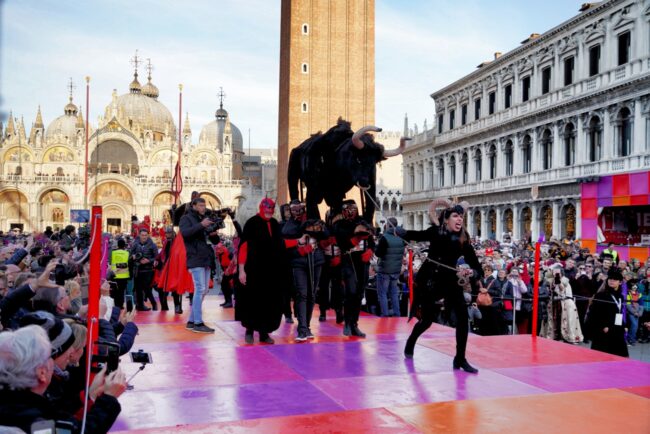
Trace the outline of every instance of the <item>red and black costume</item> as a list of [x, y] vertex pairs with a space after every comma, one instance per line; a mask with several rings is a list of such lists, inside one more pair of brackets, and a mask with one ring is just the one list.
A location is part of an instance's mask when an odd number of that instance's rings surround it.
[[275, 218], [265, 218], [265, 209], [274, 209], [275, 205], [271, 199], [263, 199], [260, 205], [260, 212], [248, 220], [244, 225], [238, 257], [239, 267], [245, 271], [246, 279], [246, 285], [238, 290], [236, 304], [236, 317], [246, 329], [247, 341], [252, 340], [253, 331], [259, 332], [261, 342], [273, 343], [268, 334], [274, 331], [279, 327], [282, 317], [282, 293], [287, 289], [286, 273], [280, 272], [287, 269], [288, 265], [285, 247], [279, 224]]

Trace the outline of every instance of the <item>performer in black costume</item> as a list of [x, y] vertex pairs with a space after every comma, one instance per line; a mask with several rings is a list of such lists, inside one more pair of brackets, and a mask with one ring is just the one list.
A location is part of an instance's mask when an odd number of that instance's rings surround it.
[[[405, 357], [412, 359], [417, 338], [430, 327], [439, 312], [439, 306], [436, 302], [444, 298], [445, 314], [450, 315], [453, 311], [456, 321], [456, 355], [453, 362], [453, 369], [462, 369], [471, 373], [479, 372], [467, 362], [465, 354], [469, 329], [467, 305], [464, 296], [464, 288], [459, 285], [459, 279], [477, 279], [482, 277], [482, 269], [470, 241], [469, 236], [462, 224], [466, 206], [462, 204], [455, 204], [443, 199], [433, 200], [429, 208], [429, 215], [432, 226], [423, 231], [407, 231], [404, 238], [408, 240], [430, 242], [428, 258], [443, 265], [439, 265], [427, 259], [420, 270], [416, 279], [417, 290], [411, 312], [419, 318], [408, 339], [404, 351]], [[442, 220], [440, 223], [435, 209], [441, 206], [446, 207], [441, 213]], [[469, 268], [457, 268], [461, 256]]]

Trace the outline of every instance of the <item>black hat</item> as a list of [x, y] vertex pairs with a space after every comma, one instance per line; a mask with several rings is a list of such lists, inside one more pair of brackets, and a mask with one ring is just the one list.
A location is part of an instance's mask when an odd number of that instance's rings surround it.
[[465, 212], [465, 210], [460, 204], [456, 204], [451, 207], [448, 208], [443, 211], [443, 219], [446, 219], [445, 220], [450, 217], [452, 213], [456, 213], [462, 216]]
[[352, 206], [352, 205], [356, 206], [356, 204], [355, 200], [351, 199], [347, 199], [342, 202], [343, 209], [344, 208], [346, 208], [348, 206]]
[[51, 313], [43, 311], [37, 311], [23, 316], [20, 321], [20, 326], [23, 327], [29, 325], [39, 325], [47, 332], [51, 343], [52, 349], [51, 357], [54, 359], [67, 351], [75, 342], [75, 337], [70, 326], [66, 323], [59, 319], [54, 317]]
[[622, 281], [624, 280], [621, 271], [617, 268], [611, 268], [608, 272], [607, 279]]

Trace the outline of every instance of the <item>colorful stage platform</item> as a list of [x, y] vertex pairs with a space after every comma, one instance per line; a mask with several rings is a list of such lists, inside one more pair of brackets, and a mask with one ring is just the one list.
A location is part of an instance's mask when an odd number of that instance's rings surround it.
[[[112, 430], [116, 432], [158, 433], [487, 433], [519, 432], [532, 433], [637, 433], [650, 431], [650, 364], [621, 358], [571, 345], [525, 335], [488, 337], [470, 335], [468, 359], [481, 370], [477, 376], [451, 369], [455, 345], [453, 329], [435, 324], [420, 340], [413, 360], [405, 360], [402, 354], [403, 346], [412, 326], [403, 318], [380, 318], [365, 316], [360, 321], [360, 328], [369, 335], [367, 339], [346, 338], [331, 316], [325, 324], [313, 319], [312, 328], [317, 340], [294, 344], [296, 324], [283, 324], [274, 335], [276, 345], [246, 345], [243, 340], [243, 328], [233, 320], [234, 311], [219, 308], [220, 297], [211, 296], [206, 299], [204, 321], [217, 329], [214, 335], [196, 334], [185, 329], [186, 314], [178, 316], [171, 312], [138, 313], [140, 332], [133, 350], [141, 348], [152, 353], [154, 362], [133, 379], [134, 389], [121, 396], [122, 412]], [[125, 360], [121, 368], [130, 376], [139, 367]]]

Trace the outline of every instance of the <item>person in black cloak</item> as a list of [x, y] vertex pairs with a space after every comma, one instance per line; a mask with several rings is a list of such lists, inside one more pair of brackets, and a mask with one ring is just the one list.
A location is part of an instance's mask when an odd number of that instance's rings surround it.
[[611, 268], [608, 273], [606, 282], [603, 286], [595, 295], [587, 315], [587, 323], [592, 335], [592, 344], [591, 349], [625, 357], [629, 357], [629, 354], [625, 337], [624, 317], [622, 307], [625, 302], [621, 293], [623, 276], [618, 268]]
[[[444, 298], [445, 315], [455, 314], [456, 323], [456, 353], [453, 363], [453, 369], [461, 369], [471, 373], [479, 372], [467, 362], [465, 355], [469, 328], [467, 304], [464, 295], [464, 289], [459, 282], [482, 278], [483, 272], [467, 232], [463, 226], [463, 219], [467, 205], [464, 203], [454, 204], [445, 199], [437, 199], [432, 202], [429, 208], [429, 214], [431, 225], [428, 229], [421, 231], [407, 231], [404, 239], [416, 241], [429, 241], [428, 258], [444, 265], [440, 265], [426, 259], [416, 278], [417, 291], [411, 311], [411, 315], [417, 315], [418, 319], [407, 341], [404, 351], [405, 358], [412, 358], [417, 338], [429, 328], [439, 313], [440, 307], [439, 301]], [[442, 222], [439, 221], [436, 209], [441, 206], [445, 209], [441, 212]], [[462, 263], [469, 267], [458, 267]]]
[[279, 224], [273, 217], [275, 203], [272, 199], [266, 198], [261, 201], [258, 214], [250, 218], [244, 226], [238, 257], [239, 263], [239, 280], [243, 287], [237, 292], [236, 315], [245, 329], [245, 342], [251, 345], [254, 341], [253, 331], [258, 331], [260, 343], [273, 344], [274, 340], [268, 335], [279, 327], [282, 319], [283, 295], [289, 284], [286, 271], [288, 264], [285, 246]]

